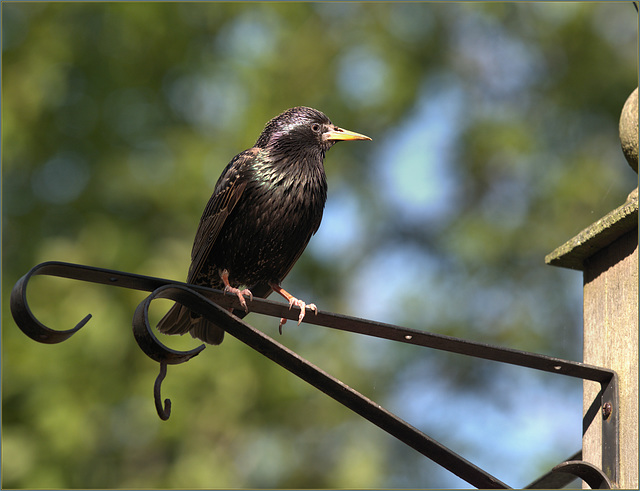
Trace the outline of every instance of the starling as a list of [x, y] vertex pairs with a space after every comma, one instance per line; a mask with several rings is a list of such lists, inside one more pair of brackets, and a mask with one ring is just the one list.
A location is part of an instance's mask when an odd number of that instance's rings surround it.
[[[327, 184], [323, 164], [325, 153], [338, 140], [370, 140], [369, 137], [337, 127], [320, 111], [307, 107], [293, 107], [269, 121], [253, 147], [235, 156], [222, 172], [202, 215], [193, 245], [187, 283], [221, 289], [238, 297], [245, 311], [237, 314], [242, 315], [248, 311], [245, 299], [255, 296], [265, 298], [273, 291], [284, 297], [291, 307], [300, 307], [299, 324], [304, 317], [306, 308], [317, 312], [316, 306], [298, 299], [279, 286], [304, 250], [311, 237], [319, 228], [327, 195]], [[189, 331], [192, 336], [211, 344], [221, 344], [224, 330], [176, 303], [158, 324], [158, 329], [165, 334], [183, 334]], [[280, 319], [280, 329], [286, 319]]]

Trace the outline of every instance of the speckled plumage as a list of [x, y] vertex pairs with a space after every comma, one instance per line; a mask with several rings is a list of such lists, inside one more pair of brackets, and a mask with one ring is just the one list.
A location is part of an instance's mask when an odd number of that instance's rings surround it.
[[[338, 140], [369, 139], [363, 136], [335, 127], [322, 112], [307, 107], [296, 107], [286, 111], [267, 123], [255, 146], [235, 156], [223, 171], [205, 208], [196, 235], [192, 251], [192, 260], [187, 279], [188, 283], [223, 289], [222, 271], [228, 271], [228, 281], [232, 288], [247, 288], [256, 296], [265, 298], [273, 291], [271, 285], [279, 285], [291, 269], [320, 225], [327, 194], [327, 186], [323, 163], [325, 152]], [[159, 331], [170, 334], [188, 333], [211, 344], [219, 344], [223, 338], [224, 331], [202, 318], [191, 314], [186, 308], [176, 304], [158, 324]]]

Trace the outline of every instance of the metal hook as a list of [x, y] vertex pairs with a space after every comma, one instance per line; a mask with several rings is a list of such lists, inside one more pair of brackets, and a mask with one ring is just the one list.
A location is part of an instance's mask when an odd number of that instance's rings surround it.
[[159, 417], [164, 421], [169, 419], [171, 412], [171, 403], [170, 399], [165, 399], [163, 407], [161, 393], [161, 385], [166, 375], [168, 364], [179, 364], [187, 361], [197, 355], [206, 348], [203, 344], [189, 351], [177, 351], [170, 348], [161, 343], [154, 334], [149, 322], [148, 309], [151, 301], [158, 290], [156, 290], [142, 302], [137, 306], [133, 319], [133, 331], [135, 339], [142, 350], [151, 358], [160, 363], [160, 372], [154, 384], [154, 399], [157, 412]]
[[166, 375], [167, 371], [167, 364], [163, 361], [160, 365], [160, 372], [155, 382], [154, 387], [154, 398], [157, 412], [159, 417], [164, 421], [168, 420], [170, 416], [171, 412], [171, 402], [168, 398], [164, 400], [164, 407], [162, 403], [161, 392], [161, 385]]
[[72, 329], [61, 331], [50, 329], [35, 318], [29, 307], [26, 297], [26, 293], [27, 285], [32, 276], [39, 275], [51, 274], [52, 267], [52, 263], [42, 263], [34, 267], [15, 284], [12, 290], [10, 298], [10, 307], [14, 320], [20, 329], [30, 338], [38, 342], [48, 344], [55, 344], [66, 340], [82, 328], [91, 319], [91, 313], [85, 317]]

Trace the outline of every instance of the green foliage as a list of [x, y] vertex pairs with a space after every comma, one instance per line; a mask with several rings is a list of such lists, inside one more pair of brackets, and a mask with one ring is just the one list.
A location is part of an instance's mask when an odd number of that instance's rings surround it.
[[[3, 324], [3, 486], [9, 488], [425, 487], [460, 486], [458, 481], [231, 337], [184, 365], [170, 367], [162, 392], [175, 404], [168, 423], [155, 416], [151, 388], [159, 368], [138, 350], [130, 332], [131, 315], [144, 294], [62, 280], [35, 278], [29, 294], [36, 315], [53, 328], [67, 329], [90, 311], [94, 319], [69, 341], [55, 346], [34, 344], [17, 329], [7, 308], [11, 286], [36, 263], [60, 260], [184, 280], [198, 218], [220, 172], [233, 155], [253, 144], [266, 121], [290, 106], [309, 105], [324, 111], [336, 124], [372, 136], [372, 143], [336, 145], [325, 159], [331, 193], [323, 226], [284, 285], [319, 308], [574, 359], [581, 358], [580, 283], [577, 274], [545, 267], [544, 255], [620, 203], [637, 182], [618, 147], [618, 118], [626, 97], [637, 85], [637, 19], [630, 3], [180, 3], [176, 2], [52, 3], [2, 3]], [[499, 465], [486, 454], [489, 446], [509, 452], [523, 446], [484, 421], [480, 407], [514, 425], [519, 405], [533, 397], [530, 380], [504, 367], [291, 323], [280, 340], [316, 364], [476, 462], [522, 486], [546, 469], [536, 467], [565, 457], [580, 446], [580, 410], [571, 418], [572, 435], [549, 436], [543, 447], [529, 450], [527, 465]], [[543, 377], [547, 397], [580, 399], [580, 386]], [[275, 337], [278, 320], [249, 316], [247, 320]], [[162, 338], [177, 349], [196, 345], [191, 339]], [[430, 401], [447, 398], [449, 410], [434, 414]], [[537, 419], [524, 417], [534, 433], [545, 434]]]

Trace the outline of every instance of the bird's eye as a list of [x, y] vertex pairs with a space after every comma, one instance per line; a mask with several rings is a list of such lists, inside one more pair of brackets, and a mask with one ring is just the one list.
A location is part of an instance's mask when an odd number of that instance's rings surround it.
[[312, 131], [316, 132], [316, 133], [320, 131], [320, 124], [316, 123], [313, 123], [311, 127]]

